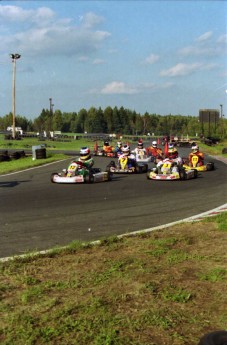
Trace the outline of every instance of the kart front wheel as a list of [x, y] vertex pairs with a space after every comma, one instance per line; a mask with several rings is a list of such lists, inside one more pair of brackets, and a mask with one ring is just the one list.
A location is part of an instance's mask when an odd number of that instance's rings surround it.
[[52, 173], [51, 176], [51, 182], [54, 183], [54, 176], [59, 174], [57, 173]]

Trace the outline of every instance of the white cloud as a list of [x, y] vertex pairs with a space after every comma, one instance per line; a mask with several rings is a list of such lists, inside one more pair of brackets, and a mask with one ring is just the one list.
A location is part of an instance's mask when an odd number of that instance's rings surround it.
[[[73, 55], [86, 55], [97, 50], [100, 46], [110, 35], [108, 31], [95, 30], [94, 26], [99, 24], [104, 19], [92, 13], [85, 14], [81, 23], [79, 26], [72, 23], [72, 19], [66, 18], [58, 19], [53, 11], [45, 7], [34, 10], [25, 10], [19, 7], [13, 6], [0, 6], [0, 19], [1, 25], [4, 31], [4, 22], [7, 29], [3, 36], [0, 32], [0, 51], [17, 51], [28, 56], [43, 55], [64, 55], [68, 56]], [[15, 29], [14, 23], [21, 22]]]
[[149, 82], [145, 83], [141, 83], [135, 86], [129, 85], [124, 82], [117, 81], [113, 81], [113, 82], [106, 84], [99, 92], [96, 88], [96, 90], [91, 90], [91, 93], [112, 94], [123, 94], [132, 95], [144, 93], [151, 93], [156, 92], [156, 91], [165, 89], [170, 88], [174, 85], [172, 82], [167, 82], [162, 84], [158, 84]]
[[217, 40], [217, 43], [226, 44], [227, 42], [227, 34], [224, 34], [220, 36], [219, 37]]
[[154, 54], [150, 54], [146, 59], [145, 57], [144, 63], [147, 64], [153, 64], [159, 60], [160, 58], [159, 56]]
[[81, 20], [84, 27], [87, 28], [91, 28], [103, 22], [104, 20], [104, 18], [95, 14], [96, 13], [90, 12], [88, 13], [86, 13], [83, 17], [82, 15], [82, 20]]
[[208, 40], [212, 37], [213, 33], [214, 32], [210, 31], [208, 32], [207, 32], [203, 34], [196, 39], [196, 41], [201, 42], [207, 41]]
[[93, 62], [94, 65], [103, 64], [105, 61], [102, 59], [95, 59]]
[[123, 82], [113, 81], [105, 86], [101, 91], [102, 94], [133, 94], [138, 93], [138, 90], [135, 88], [128, 85]]
[[0, 19], [1, 23], [7, 23], [11, 22], [16, 23], [29, 21], [30, 23], [35, 22], [40, 24], [41, 23], [49, 21], [54, 18], [55, 14], [52, 10], [46, 7], [41, 7], [36, 10], [25, 10], [20, 7], [16, 6], [8, 6], [0, 5]]
[[178, 76], [184, 76], [192, 73], [199, 69], [201, 66], [201, 64], [199, 63], [190, 64], [178, 63], [178, 64], [166, 70], [162, 70], [160, 73], [161, 76], [175, 77]]
[[182, 48], [179, 52], [179, 54], [185, 56], [214, 56], [218, 55], [217, 47], [213, 46], [212, 47], [206, 46], [208, 47], [202, 46], [190, 46]]
[[193, 64], [178, 63], [178, 64], [168, 69], [164, 70], [163, 69], [160, 73], [161, 76], [174, 77], [184, 76], [189, 75], [196, 72], [200, 70], [210, 70], [215, 68], [219, 66], [218, 65], [213, 63], [206, 63], [208, 64], [200, 63], [191, 63]]

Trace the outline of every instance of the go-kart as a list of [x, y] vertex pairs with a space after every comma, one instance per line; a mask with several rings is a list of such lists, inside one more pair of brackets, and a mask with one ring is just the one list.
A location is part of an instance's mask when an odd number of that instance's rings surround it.
[[104, 150], [102, 146], [97, 146], [93, 153], [94, 156], [100, 156], [109, 157], [116, 158], [118, 156], [117, 153], [117, 151], [116, 153], [112, 147], [111, 147], [106, 150]]
[[112, 173], [146, 173], [148, 170], [148, 164], [144, 163], [138, 163], [135, 159], [131, 159], [127, 157], [120, 157], [117, 164], [113, 161], [110, 162], [107, 167], [107, 170]]
[[207, 162], [206, 164], [200, 165], [199, 164], [199, 159], [197, 155], [193, 155], [191, 160], [191, 164], [189, 163], [189, 159], [187, 158], [183, 158], [183, 166], [186, 170], [195, 169], [200, 172], [209, 171], [215, 170], [214, 169], [214, 163], [212, 162]]
[[52, 173], [51, 176], [51, 182], [56, 183], [73, 183], [71, 184], [80, 183], [85, 183], [102, 182], [109, 181], [112, 179], [112, 175], [110, 171], [104, 171], [104, 172], [99, 168], [92, 168], [89, 170], [78, 161], [79, 162], [72, 162], [66, 171], [66, 169], [65, 169], [60, 173]]
[[159, 170], [156, 166], [156, 168], [150, 169], [147, 173], [147, 179], [163, 181], [183, 180], [187, 180], [195, 178], [197, 178], [198, 174], [197, 170], [193, 169], [187, 170], [185, 168], [177, 166], [177, 165], [172, 162], [165, 162]]
[[139, 164], [139, 162], [143, 163], [147, 163], [152, 162], [152, 156], [147, 155], [143, 150], [140, 150], [139, 152], [135, 154], [136, 158], [136, 160]]

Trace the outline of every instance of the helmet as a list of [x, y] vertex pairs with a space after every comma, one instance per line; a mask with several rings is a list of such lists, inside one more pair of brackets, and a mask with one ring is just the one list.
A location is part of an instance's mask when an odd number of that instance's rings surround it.
[[80, 159], [82, 160], [86, 160], [90, 158], [90, 149], [87, 147], [82, 147], [80, 151]]
[[199, 149], [198, 145], [196, 144], [194, 144], [194, 146], [193, 144], [191, 148], [193, 153], [196, 153]]
[[129, 155], [130, 153], [130, 148], [126, 143], [124, 146], [123, 144], [122, 151], [125, 155]]
[[169, 144], [168, 147], [168, 158], [173, 159], [177, 158], [178, 156], [178, 152], [175, 148], [173, 144]]
[[168, 145], [168, 149], [174, 149], [174, 144], [170, 143]]
[[141, 139], [138, 141], [138, 146], [136, 146], [140, 149], [144, 148], [143, 147], [143, 143]]
[[157, 148], [157, 141], [152, 141], [152, 146], [153, 148]]
[[118, 141], [117, 144], [117, 145], [119, 148], [122, 147], [122, 142]]
[[105, 141], [104, 144], [104, 146], [109, 146], [109, 142], [107, 141]]

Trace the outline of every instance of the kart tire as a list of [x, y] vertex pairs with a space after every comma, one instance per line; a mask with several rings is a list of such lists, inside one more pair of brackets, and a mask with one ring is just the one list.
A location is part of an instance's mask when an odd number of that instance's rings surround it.
[[151, 169], [148, 170], [146, 175], [147, 179], [151, 179], [150, 178]]
[[211, 171], [214, 170], [214, 163], [212, 162], [210, 162], [206, 164], [207, 171]]
[[54, 178], [55, 175], [59, 175], [58, 174], [57, 172], [53, 173], [51, 175], [51, 182], [54, 183], [55, 183], [53, 178]]
[[114, 161], [111, 161], [107, 166], [107, 168], [114, 167], [116, 167], [116, 165]]
[[186, 173], [184, 169], [181, 169], [179, 172], [180, 180], [186, 180]]
[[91, 174], [87, 174], [84, 179], [85, 181], [85, 183], [93, 183], [94, 181], [94, 176]]
[[146, 173], [148, 170], [148, 164], [145, 164], [144, 167]]
[[194, 172], [194, 178], [197, 178], [198, 176], [198, 170], [196, 169], [192, 169]]
[[111, 181], [113, 176], [113, 174], [109, 171], [105, 171], [108, 173], [108, 177], [107, 181]]
[[141, 173], [142, 170], [140, 166], [137, 165], [135, 168], [135, 172], [137, 173]]

